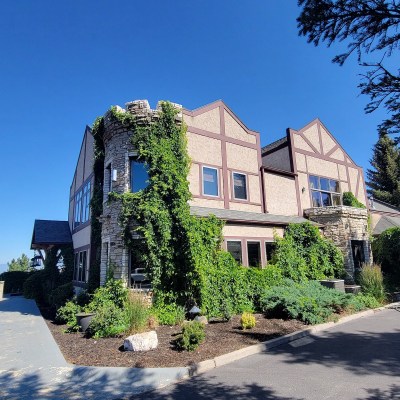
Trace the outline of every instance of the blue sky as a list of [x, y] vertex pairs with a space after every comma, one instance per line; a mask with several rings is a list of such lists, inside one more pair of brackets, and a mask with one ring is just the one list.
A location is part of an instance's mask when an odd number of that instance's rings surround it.
[[34, 218], [67, 220], [68, 194], [85, 126], [101, 115], [112, 105], [122, 105], [134, 99], [148, 99], [153, 107], [161, 99], [179, 103], [191, 109], [222, 98], [249, 128], [259, 131], [264, 145], [284, 135], [287, 127], [298, 129], [318, 116], [359, 165], [367, 169], [372, 147], [377, 138], [376, 126], [385, 115], [383, 111], [365, 116], [363, 109], [368, 99], [358, 95], [357, 82], [362, 71], [352, 59], [343, 68], [331, 63], [331, 58], [341, 50], [339, 46], [316, 48], [297, 35], [296, 18], [299, 13], [296, 0], [240, 1], [129, 1], [105, 1], [65, 2], [21, 0], [17, 2], [3, 2], [0, 29], [0, 117], [1, 140], [0, 155], [2, 162], [0, 209], [0, 265], [25, 252], [32, 257], [33, 252], [29, 250]]

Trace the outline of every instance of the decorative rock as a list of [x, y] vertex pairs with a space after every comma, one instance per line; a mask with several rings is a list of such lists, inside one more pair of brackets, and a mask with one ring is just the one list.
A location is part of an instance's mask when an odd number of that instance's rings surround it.
[[203, 316], [196, 316], [194, 319], [194, 320], [199, 322], [205, 325], [209, 323], [208, 322], [207, 317]]
[[157, 335], [155, 331], [148, 332], [132, 335], [128, 337], [124, 340], [124, 350], [129, 351], [148, 351], [157, 348], [158, 344], [158, 340]]

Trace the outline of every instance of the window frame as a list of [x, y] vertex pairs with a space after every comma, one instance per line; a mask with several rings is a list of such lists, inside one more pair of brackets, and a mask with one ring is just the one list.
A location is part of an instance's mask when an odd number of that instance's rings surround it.
[[74, 205], [73, 228], [74, 230], [81, 226], [85, 226], [89, 223], [91, 215], [90, 203], [91, 201], [91, 193], [92, 187], [91, 182], [91, 178], [83, 183], [79, 190], [75, 192], [74, 199]]
[[[243, 172], [236, 171], [232, 171], [231, 174], [232, 197], [235, 200], [243, 202], [247, 202], [249, 201], [248, 182], [248, 174]], [[245, 198], [239, 198], [235, 196], [235, 177], [234, 179], [235, 174], [244, 176], [245, 178]]]
[[[248, 240], [246, 240], [246, 244], [247, 262], [247, 266], [250, 268], [257, 268], [261, 269], [264, 267], [263, 264], [263, 257], [262, 244], [262, 240], [250, 239]], [[255, 244], [257, 243], [258, 244], [259, 254], [259, 264], [258, 266], [254, 266], [250, 265], [249, 249], [248, 246], [250, 244]]]
[[272, 257], [270, 259], [268, 258], [267, 245], [273, 245], [275, 248], [274, 252], [276, 249], [276, 242], [272, 241], [264, 240], [264, 244], [265, 258], [265, 265], [267, 266], [270, 262], [272, 260], [273, 254]]
[[89, 249], [84, 249], [77, 251], [74, 255], [74, 265], [73, 280], [74, 282], [78, 282], [82, 284], [86, 284], [88, 282], [89, 270], [88, 255]]
[[[308, 181], [310, 197], [310, 201], [312, 208], [333, 207], [343, 205], [343, 201], [341, 188], [341, 184], [340, 180], [322, 176], [316, 175], [308, 174]], [[338, 186], [339, 192], [328, 190], [321, 189], [321, 179], [328, 180], [329, 182], [329, 189], [331, 188], [331, 181], [335, 182]], [[319, 193], [319, 200], [321, 205], [314, 205], [314, 193]], [[312, 187], [311, 184], [311, 178], [318, 178], [318, 188]], [[328, 195], [330, 200], [330, 205], [324, 205], [323, 198], [323, 194]], [[339, 197], [340, 204], [334, 204], [334, 197]]]
[[228, 239], [230, 238], [226, 239], [226, 251], [230, 253], [233, 256], [231, 252], [229, 251], [228, 247], [228, 243], [231, 242], [235, 242], [240, 244], [240, 262], [235, 259], [236, 263], [237, 261], [239, 265], [243, 265], [243, 244], [241, 239]]
[[[215, 167], [207, 165], [201, 165], [201, 182], [202, 190], [201, 192], [202, 196], [210, 197], [215, 198], [219, 198], [221, 197], [220, 192], [220, 172], [218, 167]], [[204, 182], [204, 168], [206, 168], [217, 171], [216, 172], [216, 176], [217, 182], [216, 180], [217, 195], [207, 194], [205, 193], [204, 188], [205, 187]]]
[[[146, 189], [149, 183], [148, 167], [145, 162], [140, 160], [137, 156], [133, 156], [129, 157], [129, 191], [132, 193], [137, 193], [141, 191]], [[141, 164], [145, 170], [147, 175], [147, 179], [145, 180], [146, 186], [143, 188], [136, 191], [133, 191], [134, 174], [133, 173], [134, 168], [133, 167], [133, 163]]]

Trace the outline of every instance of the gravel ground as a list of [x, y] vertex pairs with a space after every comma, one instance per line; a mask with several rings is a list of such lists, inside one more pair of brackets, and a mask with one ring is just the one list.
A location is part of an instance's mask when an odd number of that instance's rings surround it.
[[255, 328], [243, 331], [240, 327], [240, 316], [234, 316], [230, 322], [212, 322], [206, 325], [206, 339], [195, 352], [180, 351], [176, 350], [174, 343], [181, 330], [179, 326], [160, 326], [156, 328], [159, 344], [156, 350], [141, 353], [127, 352], [123, 351], [123, 337], [117, 338], [103, 338], [99, 339], [87, 338], [81, 333], [64, 333], [66, 326], [54, 324], [51, 320], [46, 319], [47, 324], [62, 352], [67, 361], [72, 364], [93, 366], [128, 367], [171, 367], [186, 366], [240, 349], [261, 342], [299, 330], [304, 329], [305, 325], [298, 321], [294, 320], [268, 319], [260, 314], [255, 314], [257, 323]]

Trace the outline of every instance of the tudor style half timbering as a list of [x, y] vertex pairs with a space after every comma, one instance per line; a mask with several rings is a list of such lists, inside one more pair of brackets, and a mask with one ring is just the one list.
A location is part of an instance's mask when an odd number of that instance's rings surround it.
[[348, 280], [354, 279], [355, 269], [359, 268], [361, 262], [368, 262], [372, 260], [367, 223], [367, 210], [356, 209], [342, 206], [342, 193], [351, 191], [363, 205], [368, 206], [362, 167], [358, 167], [318, 118], [298, 131], [288, 128], [286, 137], [280, 139], [262, 149], [263, 173], [265, 204], [266, 210], [272, 212], [279, 212], [289, 215], [296, 213], [300, 216], [304, 215], [308, 218], [323, 225], [325, 235], [333, 240], [343, 252], [345, 259], [345, 266], [348, 273]]

